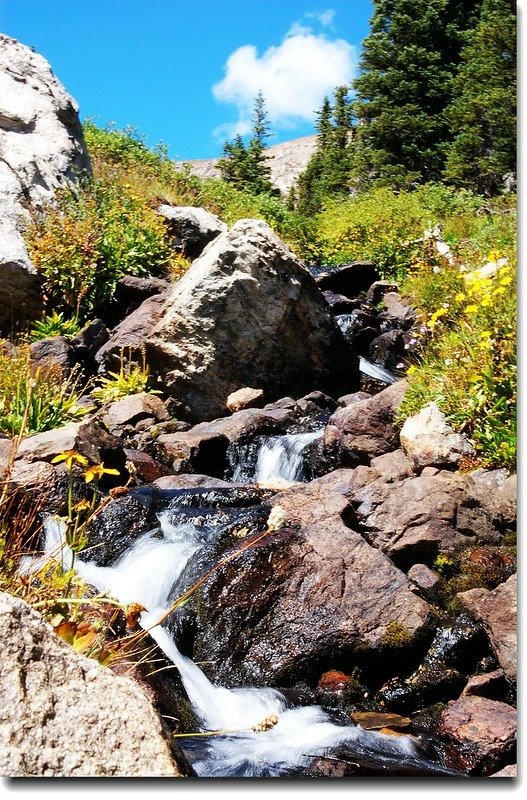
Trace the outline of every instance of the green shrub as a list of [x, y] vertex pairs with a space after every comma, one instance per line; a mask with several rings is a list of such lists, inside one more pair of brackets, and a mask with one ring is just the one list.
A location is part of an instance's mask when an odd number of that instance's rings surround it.
[[78, 406], [79, 394], [77, 377], [73, 374], [65, 378], [58, 366], [31, 366], [30, 354], [28, 345], [23, 345], [18, 348], [17, 354], [13, 356], [0, 348], [0, 430], [9, 435], [22, 435], [54, 429], [82, 416], [87, 410]]
[[60, 313], [53, 311], [50, 315], [45, 315], [38, 321], [33, 324], [29, 332], [28, 337], [28, 342], [35, 342], [47, 338], [55, 336], [73, 337], [77, 335], [81, 328], [76, 318], [66, 318]]
[[157, 391], [148, 389], [149, 381], [149, 370], [146, 364], [144, 353], [142, 363], [138, 364], [126, 359], [123, 352], [121, 352], [119, 372], [109, 372], [107, 376], [99, 378], [100, 386], [94, 389], [91, 394], [95, 399], [104, 404], [112, 402], [126, 396], [144, 392], [157, 393]]
[[133, 192], [130, 187], [120, 187], [108, 182], [93, 180], [74, 188], [64, 189], [58, 192], [54, 203], [35, 219], [26, 232], [26, 240], [31, 258], [44, 280], [44, 288], [49, 308], [68, 317], [75, 317], [82, 321], [104, 309], [112, 297], [118, 278], [123, 275], [160, 275], [169, 269], [172, 253], [169, 243], [165, 238], [164, 222], [150, 207], [144, 197]]

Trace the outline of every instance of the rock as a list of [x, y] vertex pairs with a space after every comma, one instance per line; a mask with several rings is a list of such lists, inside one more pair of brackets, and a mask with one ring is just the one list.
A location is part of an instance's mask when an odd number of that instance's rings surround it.
[[371, 460], [371, 467], [385, 483], [401, 481], [413, 475], [412, 463], [405, 455], [402, 450], [399, 449], [376, 457]]
[[230, 412], [235, 412], [249, 408], [261, 408], [264, 404], [264, 392], [260, 389], [253, 389], [248, 387], [237, 390], [229, 395], [226, 402], [226, 406]]
[[297, 401], [297, 405], [302, 414], [311, 415], [316, 415], [321, 413], [319, 412], [333, 412], [337, 409], [337, 404], [333, 398], [319, 391], [314, 391]]
[[330, 419], [324, 435], [324, 450], [339, 463], [348, 464], [366, 461], [396, 448], [398, 441], [398, 431], [394, 424], [395, 414], [404, 397], [407, 386], [406, 381], [399, 381], [373, 397], [354, 403], [336, 411]]
[[481, 469], [471, 472], [469, 476], [471, 483], [471, 492], [478, 502], [492, 518], [498, 526], [504, 529], [516, 529], [517, 507], [517, 474], [510, 474], [506, 469], [490, 470]]
[[390, 728], [403, 729], [408, 727], [411, 723], [411, 719], [397, 714], [378, 712], [354, 712], [350, 714], [351, 721], [360, 726], [365, 730], [379, 730], [385, 728]]
[[495, 700], [502, 700], [506, 692], [506, 682], [504, 672], [500, 669], [487, 673], [471, 677], [464, 688], [462, 695], [467, 696], [476, 696], [485, 697]]
[[161, 721], [142, 690], [129, 678], [117, 676], [95, 661], [75, 653], [67, 643], [58, 638], [41, 616], [20, 599], [0, 593], [0, 621], [3, 650], [0, 666], [2, 701], [0, 705], [3, 736], [0, 764], [2, 774], [11, 777], [175, 777], [192, 774], [186, 760], [163, 731]]
[[76, 359], [81, 365], [86, 376], [94, 374], [96, 370], [96, 354], [107, 341], [109, 337], [108, 329], [99, 318], [87, 323], [84, 327], [70, 342], [74, 350]]
[[517, 723], [516, 709], [507, 704], [481, 697], [471, 696], [463, 696], [457, 700], [450, 702], [442, 715], [438, 733], [456, 746], [447, 755], [450, 765], [474, 775], [487, 776], [498, 770], [514, 758]]
[[367, 304], [374, 307], [380, 306], [379, 305], [384, 296], [388, 293], [396, 292], [398, 288], [397, 284], [387, 281], [379, 280], [381, 281], [375, 281], [370, 287], [367, 292], [366, 299]]
[[97, 352], [96, 357], [100, 372], [119, 370], [123, 356], [127, 361], [141, 362], [146, 338], [161, 318], [166, 298], [166, 294], [160, 294], [145, 300], [133, 313], [128, 316], [113, 330], [109, 339]]
[[323, 294], [333, 314], [337, 315], [350, 314], [357, 308], [360, 301], [346, 297], [343, 295], [330, 291], [324, 291]]
[[233, 484], [218, 478], [207, 475], [191, 474], [183, 474], [179, 475], [168, 475], [157, 479], [152, 483], [159, 488], [164, 490], [192, 488], [197, 487], [224, 488], [231, 488]]
[[146, 418], [151, 419], [156, 422], [162, 422], [168, 420], [170, 416], [164, 403], [159, 397], [153, 394], [141, 393], [126, 396], [110, 404], [106, 410], [103, 420], [105, 424], [112, 431], [120, 428], [126, 425], [134, 425], [139, 421]]
[[195, 259], [200, 255], [208, 243], [227, 231], [227, 225], [216, 216], [201, 207], [172, 206], [167, 204], [158, 206], [157, 211], [166, 221], [168, 234], [171, 240], [172, 246], [176, 251], [182, 253], [186, 258]]
[[497, 772], [488, 777], [495, 778], [510, 778], [514, 779], [518, 777], [517, 772], [517, 764], [508, 765]]
[[142, 482], [150, 484], [168, 475], [168, 470], [151, 456], [149, 454], [139, 450], [125, 448], [124, 451], [127, 461], [131, 463], [135, 472], [136, 477]]
[[237, 685], [249, 682], [278, 684], [304, 679], [315, 667], [318, 673], [332, 667], [336, 659], [352, 665], [356, 659], [367, 658], [370, 664], [385, 662], [387, 652], [384, 643], [388, 630], [396, 623], [405, 632], [409, 646], [424, 631], [430, 612], [428, 604], [414, 594], [405, 576], [379, 551], [371, 547], [360, 534], [345, 525], [343, 520], [353, 516], [344, 494], [349, 488], [351, 470], [342, 471], [280, 493], [269, 501], [279, 510], [282, 525], [274, 534], [248, 548], [235, 559], [216, 571], [201, 588], [196, 605], [199, 610], [198, 634], [194, 646], [194, 655], [213, 680]]
[[369, 542], [387, 553], [400, 566], [407, 569], [415, 563], [423, 562], [430, 564], [439, 552], [463, 544], [472, 544], [476, 542], [499, 543], [501, 539], [499, 532], [470, 493], [470, 484], [465, 477], [441, 470], [437, 475], [411, 477], [392, 483], [370, 476], [365, 485], [353, 487], [352, 497], [358, 520]]
[[405, 340], [403, 334], [397, 330], [387, 332], [383, 333], [372, 341], [370, 345], [368, 355], [370, 360], [388, 370], [392, 371], [400, 369], [406, 355], [405, 346]]
[[383, 295], [382, 300], [383, 309], [379, 315], [380, 319], [386, 321], [390, 326], [404, 330], [411, 328], [414, 323], [416, 318], [415, 311], [408, 301], [400, 296], [397, 292], [389, 291]]
[[424, 564], [414, 564], [407, 573], [409, 579], [413, 581], [418, 587], [426, 592], [436, 589], [441, 582], [441, 577], [439, 575]]
[[93, 420], [88, 420], [78, 423], [72, 422], [59, 428], [23, 438], [18, 448], [16, 458], [27, 462], [42, 461], [50, 462], [54, 457], [68, 451], [73, 450], [87, 458], [91, 464], [104, 463], [105, 467], [115, 468], [119, 469], [121, 474], [118, 481], [124, 483], [126, 478], [125, 463], [125, 454], [118, 439], [107, 432], [101, 424]]
[[50, 200], [56, 188], [90, 171], [89, 157], [86, 150], [76, 104], [53, 74], [49, 65], [43, 57], [10, 37], [0, 34], [0, 183], [2, 190], [0, 201], [0, 324], [11, 323], [13, 317], [35, 318], [42, 311], [41, 281], [29, 258], [22, 234], [22, 225], [29, 221], [28, 205], [38, 208]]
[[53, 367], [57, 368], [62, 372], [63, 376], [69, 375], [76, 361], [74, 349], [69, 341], [63, 336], [53, 336], [30, 344], [29, 350], [31, 363], [36, 367], [48, 368]]
[[214, 432], [189, 430], [191, 431], [160, 435], [155, 441], [154, 449], [162, 463], [167, 463], [175, 473], [197, 472], [205, 474], [209, 473], [213, 476], [220, 477], [224, 474], [227, 463], [227, 450], [229, 442], [226, 436]]
[[356, 261], [348, 264], [340, 265], [318, 276], [317, 282], [321, 291], [330, 291], [344, 296], [350, 298], [356, 298], [362, 293], [367, 291], [375, 281], [378, 281], [380, 276], [374, 263], [370, 261]]
[[446, 422], [445, 416], [434, 401], [427, 405], [417, 414], [407, 419], [402, 428], [400, 434], [401, 446], [417, 467], [434, 466], [446, 466], [458, 464], [462, 456], [475, 456], [475, 450], [465, 435], [456, 433]]
[[358, 382], [358, 364], [331, 315], [312, 277], [287, 247], [264, 222], [257, 220], [239, 220], [230, 231], [219, 236], [173, 288], [161, 318], [146, 341], [149, 366], [162, 379], [167, 392], [183, 403], [192, 419], [212, 419], [225, 413], [225, 400], [232, 391], [247, 384], [261, 388], [272, 401], [288, 393], [298, 396], [316, 388], [330, 393], [353, 389]]
[[112, 316], [120, 320], [134, 311], [145, 301], [151, 297], [167, 292], [170, 287], [169, 281], [151, 276], [146, 277], [142, 277], [130, 275], [124, 275], [117, 281], [113, 299], [119, 310], [113, 312]]
[[457, 596], [464, 608], [472, 614], [477, 620], [481, 621], [486, 630], [501, 667], [509, 681], [516, 682], [517, 678], [517, 578], [516, 573], [493, 590], [475, 589], [460, 593]]
[[362, 391], [356, 392], [344, 395], [338, 398], [338, 405], [341, 407], [345, 407], [353, 404], [362, 400], [366, 400], [370, 398], [372, 394]]

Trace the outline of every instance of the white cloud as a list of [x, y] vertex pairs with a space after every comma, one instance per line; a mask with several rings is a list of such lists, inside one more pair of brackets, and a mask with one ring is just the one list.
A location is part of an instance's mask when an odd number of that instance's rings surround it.
[[336, 13], [334, 9], [327, 9], [321, 12], [309, 12], [305, 14], [305, 17], [309, 19], [314, 19], [318, 21], [322, 26], [327, 28], [332, 27], [333, 21]]
[[[356, 60], [355, 48], [344, 39], [329, 38], [326, 34], [315, 34], [311, 28], [295, 23], [279, 45], [270, 47], [260, 55], [254, 45], [244, 45], [233, 52], [227, 60], [224, 78], [213, 86], [213, 95], [218, 101], [235, 105], [238, 113], [238, 121], [223, 126], [215, 131], [217, 137], [248, 133], [251, 126], [250, 120], [255, 97], [261, 90], [264, 96], [268, 115], [273, 129], [284, 128], [293, 129], [302, 123], [314, 121], [316, 112], [321, 106], [324, 96], [330, 95], [337, 86], [350, 83], [354, 76]], [[329, 9], [318, 16], [330, 24], [333, 16]]]

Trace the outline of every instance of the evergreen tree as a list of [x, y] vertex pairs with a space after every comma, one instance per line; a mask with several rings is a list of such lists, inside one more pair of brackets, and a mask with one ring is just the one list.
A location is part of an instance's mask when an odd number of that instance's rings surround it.
[[255, 100], [252, 118], [252, 134], [247, 146], [244, 142], [242, 137], [239, 133], [232, 142], [226, 142], [223, 149], [223, 156], [218, 163], [223, 179], [234, 184], [239, 188], [248, 190], [255, 194], [277, 194], [270, 181], [270, 168], [266, 152], [266, 140], [271, 134], [263, 95], [260, 91]]
[[401, 185], [437, 179], [441, 176], [444, 165], [446, 147], [451, 137], [445, 111], [451, 100], [453, 79], [457, 71], [466, 30], [474, 25], [481, 0], [375, 0], [370, 33], [364, 42], [361, 63], [362, 73], [354, 84], [357, 96], [354, 110], [358, 123], [354, 161], [354, 173], [365, 181], [380, 180], [385, 183]]
[[296, 207], [303, 213], [316, 213], [321, 207], [326, 197], [348, 196], [348, 179], [351, 163], [352, 113], [348, 87], [342, 86], [335, 89], [334, 104], [326, 97], [320, 110], [317, 114], [316, 130], [318, 135], [316, 149], [304, 171], [297, 181], [296, 192]]
[[516, 171], [516, 0], [483, 0], [480, 19], [462, 53], [462, 64], [454, 84], [455, 96], [447, 112], [454, 138], [449, 149], [445, 177], [455, 183], [488, 195], [496, 193], [502, 188], [505, 175]]

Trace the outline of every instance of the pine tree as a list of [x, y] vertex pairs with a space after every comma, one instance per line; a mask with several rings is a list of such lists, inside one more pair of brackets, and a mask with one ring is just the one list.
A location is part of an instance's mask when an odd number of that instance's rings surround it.
[[326, 97], [320, 110], [317, 114], [316, 130], [318, 135], [316, 149], [304, 171], [297, 181], [296, 192], [296, 207], [303, 213], [310, 214], [319, 211], [325, 199], [331, 197], [348, 195], [348, 180], [351, 163], [352, 112], [348, 86], [337, 87], [334, 96], [334, 104]]
[[448, 114], [454, 139], [449, 149], [445, 177], [458, 185], [463, 185], [490, 196], [502, 190], [505, 175], [516, 172], [516, 0], [483, 0], [480, 19], [462, 53], [462, 63], [454, 85], [455, 97], [448, 110]]
[[232, 142], [226, 142], [223, 149], [223, 156], [218, 163], [223, 179], [235, 185], [240, 188], [248, 190], [255, 194], [277, 194], [270, 181], [270, 168], [266, 151], [266, 140], [271, 134], [263, 95], [260, 91], [255, 99], [252, 117], [252, 134], [247, 146], [244, 142], [242, 137], [239, 133]]
[[451, 138], [445, 111], [452, 98], [452, 83], [458, 67], [466, 30], [474, 25], [481, 0], [374, 0], [374, 12], [371, 22], [371, 32], [364, 41], [361, 62], [362, 73], [354, 84], [357, 95], [354, 111], [358, 121], [353, 171], [365, 181], [378, 180], [390, 184], [406, 185], [440, 178], [444, 165], [446, 148]]

